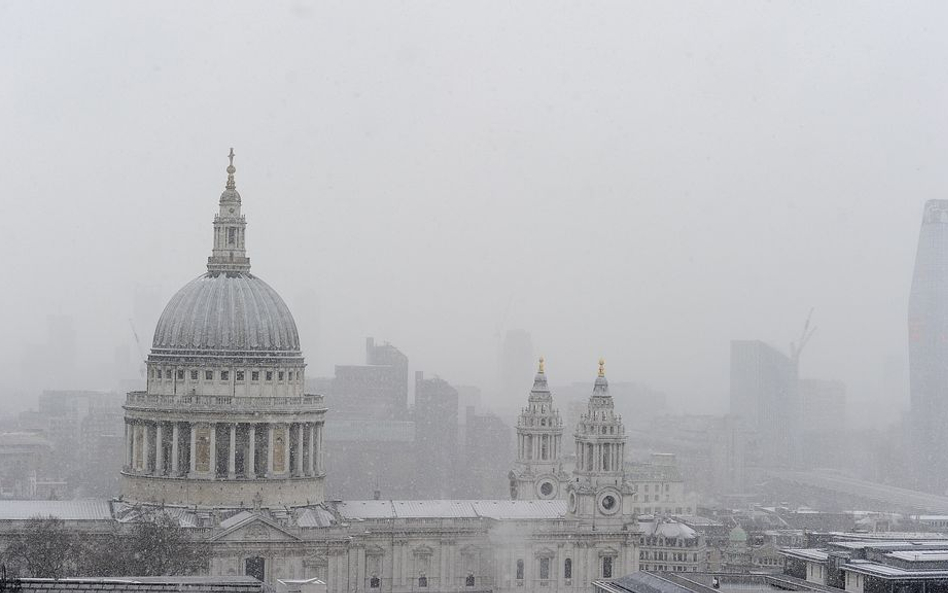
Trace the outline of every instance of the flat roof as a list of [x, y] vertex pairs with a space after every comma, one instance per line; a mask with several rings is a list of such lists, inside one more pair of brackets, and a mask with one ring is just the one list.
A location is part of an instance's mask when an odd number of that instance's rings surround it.
[[854, 560], [842, 565], [841, 570], [882, 578], [889, 580], [942, 580], [948, 578], [948, 569], [938, 570], [908, 570], [903, 568], [862, 560]]
[[0, 520], [26, 520], [36, 517], [46, 518], [51, 516], [65, 520], [112, 520], [112, 510], [109, 501], [103, 500], [38, 501], [34, 500], [5, 500], [0, 503]]
[[827, 560], [829, 556], [828, 552], [826, 550], [811, 548], [789, 548], [780, 550], [780, 553], [789, 556], [805, 560], [822, 562]]

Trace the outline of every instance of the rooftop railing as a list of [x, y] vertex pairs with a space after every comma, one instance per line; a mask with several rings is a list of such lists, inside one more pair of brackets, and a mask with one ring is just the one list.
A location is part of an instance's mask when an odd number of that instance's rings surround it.
[[182, 410], [245, 410], [249, 411], [262, 410], [285, 411], [308, 410], [316, 410], [325, 407], [322, 395], [309, 394], [293, 397], [253, 397], [231, 396], [181, 395], [161, 395], [149, 394], [144, 391], [134, 391], [127, 394], [126, 406], [144, 408]]

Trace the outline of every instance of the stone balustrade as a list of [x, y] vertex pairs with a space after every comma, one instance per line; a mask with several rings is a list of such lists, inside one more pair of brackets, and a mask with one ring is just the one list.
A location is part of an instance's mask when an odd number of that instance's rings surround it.
[[135, 408], [177, 410], [250, 410], [295, 411], [313, 411], [326, 408], [322, 395], [308, 394], [298, 397], [249, 397], [186, 395], [163, 395], [149, 394], [144, 391], [134, 391], [127, 393], [126, 408]]

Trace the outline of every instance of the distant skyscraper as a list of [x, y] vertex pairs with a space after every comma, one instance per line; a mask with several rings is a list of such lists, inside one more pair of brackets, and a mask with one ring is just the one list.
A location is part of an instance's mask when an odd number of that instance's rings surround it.
[[337, 415], [349, 418], [384, 420], [404, 420], [407, 412], [408, 388], [408, 358], [394, 346], [388, 343], [376, 345], [373, 337], [367, 337], [366, 342], [366, 365], [336, 365], [335, 370], [335, 377], [326, 396]]
[[458, 392], [449, 383], [437, 377], [426, 379], [421, 371], [416, 371], [414, 416], [416, 428], [416, 456], [417, 470], [414, 477], [418, 491], [422, 498], [451, 498], [456, 482], [459, 413], [458, 404]]
[[761, 445], [761, 459], [764, 465], [783, 467], [794, 464], [800, 412], [797, 367], [791, 358], [761, 341], [745, 340], [735, 340], [731, 342], [730, 405], [731, 414], [742, 419], [747, 427], [758, 432]]
[[948, 488], [948, 200], [930, 200], [925, 204], [916, 257], [908, 313], [911, 408], [912, 459], [918, 488], [943, 494]]

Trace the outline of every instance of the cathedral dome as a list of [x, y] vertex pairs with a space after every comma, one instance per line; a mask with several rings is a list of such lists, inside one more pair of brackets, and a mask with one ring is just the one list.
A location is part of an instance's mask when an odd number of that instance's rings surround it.
[[291, 313], [279, 294], [261, 279], [247, 272], [209, 272], [188, 283], [175, 294], [164, 309], [156, 327], [153, 343], [153, 354], [180, 354], [243, 353], [254, 355], [299, 355], [300, 347], [298, 331]]

